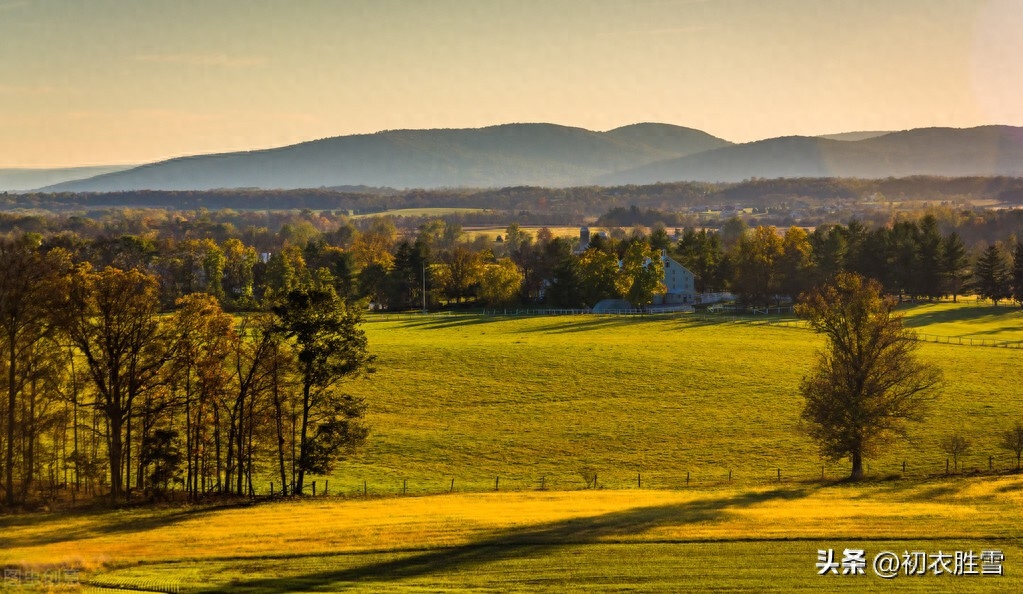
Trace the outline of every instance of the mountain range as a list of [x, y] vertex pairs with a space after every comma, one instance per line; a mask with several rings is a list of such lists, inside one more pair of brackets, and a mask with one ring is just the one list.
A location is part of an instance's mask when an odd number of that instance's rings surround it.
[[655, 123], [641, 123], [601, 132], [551, 124], [508, 124], [474, 129], [395, 130], [369, 134], [342, 136], [265, 150], [184, 157], [44, 186], [42, 192], [98, 192], [136, 190], [199, 190], [240, 187], [274, 189], [356, 186], [411, 188], [611, 185], [683, 181], [734, 182], [757, 177], [842, 177], [879, 178], [918, 175], [961, 176], [1023, 176], [1023, 127], [987, 126], [966, 129], [924, 128], [898, 132], [855, 132], [818, 137], [790, 136], [737, 144], [691, 128]]

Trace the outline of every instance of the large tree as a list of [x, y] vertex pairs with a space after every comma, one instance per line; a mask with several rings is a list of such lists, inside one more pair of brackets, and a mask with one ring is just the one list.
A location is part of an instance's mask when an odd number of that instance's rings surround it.
[[373, 359], [367, 352], [367, 340], [360, 326], [361, 316], [360, 308], [339, 298], [331, 288], [311, 288], [290, 291], [272, 311], [279, 319], [278, 329], [283, 336], [294, 340], [298, 362], [297, 366], [301, 393], [298, 475], [294, 487], [294, 494], [302, 495], [306, 473], [323, 473], [329, 471], [332, 461], [364, 440], [367, 432], [360, 420], [365, 407], [359, 399], [343, 393], [339, 390], [342, 381], [366, 372]]
[[944, 290], [945, 294], [951, 294], [955, 302], [971, 275], [969, 267], [969, 258], [964, 244], [958, 233], [953, 231], [943, 239], [941, 252], [942, 258], [941, 270], [943, 279]]
[[992, 300], [996, 306], [1000, 300], [1011, 297], [1010, 278], [1008, 267], [997, 244], [990, 244], [978, 260], [975, 269], [975, 277], [973, 287], [977, 295], [983, 298]]
[[1011, 298], [1023, 307], [1023, 242], [1017, 242], [1013, 251], [1013, 260], [1010, 280], [1011, 290]]
[[784, 254], [784, 243], [773, 227], [759, 226], [744, 234], [737, 245], [735, 253], [736, 268], [734, 284], [734, 289], [738, 297], [745, 305], [769, 305], [779, 291], [779, 283], [778, 264]]
[[155, 278], [138, 270], [124, 271], [109, 267], [96, 274], [87, 266], [78, 270], [72, 275], [62, 321], [69, 338], [83, 355], [98, 399], [97, 405], [107, 419], [109, 428], [108, 445], [111, 497], [115, 501], [122, 495], [128, 496], [123, 486], [130, 483], [131, 420], [134, 416], [137, 399], [160, 382], [160, 370], [171, 354], [169, 337], [160, 321], [158, 284]]
[[882, 296], [880, 283], [855, 274], [840, 273], [833, 282], [804, 295], [795, 312], [827, 338], [827, 346], [819, 355], [815, 369], [802, 380], [799, 391], [807, 399], [801, 416], [807, 431], [818, 444], [823, 455], [832, 460], [848, 458], [852, 461], [851, 479], [863, 477], [863, 458], [874, 453], [892, 438], [905, 434], [907, 421], [921, 421], [928, 401], [940, 382], [940, 372], [933, 366], [919, 361], [916, 355], [918, 344], [912, 334], [903, 327], [902, 317], [895, 312], [896, 299]]

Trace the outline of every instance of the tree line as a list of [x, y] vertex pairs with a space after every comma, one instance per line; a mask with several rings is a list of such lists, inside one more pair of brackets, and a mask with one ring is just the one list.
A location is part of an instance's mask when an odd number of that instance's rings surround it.
[[211, 293], [192, 292], [177, 298], [171, 308], [164, 307], [158, 276], [140, 268], [95, 268], [88, 262], [76, 262], [68, 251], [58, 247], [45, 248], [30, 236], [0, 240], [0, 350], [5, 381], [0, 467], [4, 505], [12, 507], [62, 487], [81, 497], [107, 492], [113, 501], [130, 499], [132, 491], [158, 497], [176, 482], [194, 499], [210, 494], [251, 494], [256, 473], [273, 474], [292, 492], [302, 494], [307, 474], [323, 474], [366, 438], [363, 400], [343, 392], [344, 380], [368, 372], [372, 361], [360, 323], [363, 308], [340, 297], [330, 284], [312, 280], [267, 297], [265, 308], [236, 320]]
[[459, 224], [435, 218], [404, 228], [392, 217], [354, 218], [310, 211], [252, 216], [276, 226], [236, 226], [219, 218], [221, 213], [200, 212], [191, 218], [168, 212], [125, 212], [97, 228], [30, 233], [44, 250], [64, 249], [74, 262], [89, 262], [96, 268], [141, 269], [157, 278], [162, 309], [170, 309], [179, 298], [195, 292], [211, 294], [227, 311], [256, 311], [271, 297], [314, 282], [331, 286], [343, 299], [368, 299], [378, 308], [393, 310], [471, 306], [585, 308], [607, 298], [627, 299], [637, 306], [648, 305], [664, 288], [657, 280], [663, 251], [695, 273], [696, 292], [732, 292], [748, 307], [793, 301], [798, 295], [846, 270], [879, 280], [887, 293], [909, 298], [957, 297], [965, 292], [997, 301], [1020, 299], [1023, 282], [1017, 233], [1023, 232], [1023, 218], [997, 210], [979, 215], [927, 214], [915, 219], [902, 217], [886, 224], [849, 223], [822, 225], [810, 230], [795, 226], [782, 230], [767, 225], [751, 226], [735, 216], [716, 229], [697, 227], [610, 227], [582, 246], [578, 237], [557, 237], [547, 229], [528, 231], [515, 222], [496, 233], [466, 233]]

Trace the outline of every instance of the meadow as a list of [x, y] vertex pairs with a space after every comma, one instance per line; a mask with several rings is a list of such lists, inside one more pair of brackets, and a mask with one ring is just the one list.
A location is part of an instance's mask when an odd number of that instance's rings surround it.
[[[945, 381], [925, 423], [910, 426], [910, 435], [869, 460], [869, 480], [859, 485], [842, 482], [849, 464], [825, 462], [799, 428], [799, 382], [824, 342], [811, 331], [777, 318], [747, 321], [702, 317], [500, 317], [434, 316], [371, 316], [365, 325], [377, 372], [347, 386], [369, 402], [371, 435], [364, 448], [329, 477], [329, 495], [295, 501], [242, 502], [221, 507], [171, 505], [130, 509], [39, 513], [0, 517], [0, 565], [42, 568], [67, 564], [81, 568], [90, 588], [112, 587], [154, 591], [511, 590], [686, 590], [716, 588], [751, 591], [812, 589], [929, 590], [940, 587], [961, 591], [1022, 589], [1023, 477], [1014, 473], [1015, 460], [998, 446], [999, 434], [1023, 416], [1018, 379], [1023, 349], [922, 342], [919, 356], [942, 367]], [[1000, 550], [1005, 554], [1005, 576], [900, 576], [890, 581], [873, 576], [817, 576], [817, 550], [863, 548], [869, 561], [879, 551]], [[906, 306], [907, 326], [934, 336], [1023, 340], [1023, 311], [968, 302]], [[953, 431], [972, 441], [963, 475], [945, 476], [945, 456], [937, 442]]]
[[[499, 488], [516, 489], [585, 487], [584, 474], [597, 473], [598, 485], [610, 488], [672, 488], [697, 484], [729, 484], [757, 484], [789, 480], [820, 479], [845, 476], [848, 464], [821, 461], [815, 446], [798, 429], [801, 400], [796, 388], [824, 341], [805, 328], [690, 318], [432, 316], [406, 319], [371, 318], [366, 327], [378, 371], [350, 388], [372, 403], [369, 420], [373, 433], [365, 449], [330, 478], [332, 488], [351, 493], [365, 489], [379, 493], [448, 491], [454, 478], [455, 490], [491, 490], [499, 476]], [[963, 464], [971, 470], [1005, 469], [1016, 462], [997, 446], [1001, 432], [1023, 417], [1023, 396], [1016, 381], [1023, 350], [922, 343], [919, 355], [943, 368], [945, 382], [926, 423], [910, 427], [910, 439], [894, 443], [879, 456], [868, 460], [871, 476], [901, 474], [918, 477], [944, 472], [946, 456], [938, 442], [952, 432], [960, 432], [974, 443]], [[906, 307], [907, 326], [933, 336], [1023, 340], [1023, 313], [1016, 308], [941, 303]]]

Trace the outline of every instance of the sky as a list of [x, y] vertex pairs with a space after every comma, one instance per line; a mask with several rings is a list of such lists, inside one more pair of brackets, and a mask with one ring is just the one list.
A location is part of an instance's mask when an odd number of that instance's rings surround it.
[[514, 122], [549, 122], [601, 131], [648, 120], [692, 127], [738, 143], [786, 135], [810, 135], [866, 130], [898, 130], [929, 126], [1023, 125], [1023, 0], [82, 0], [0, 0], [0, 167], [49, 167], [141, 163], [185, 155], [266, 148], [326, 137], [404, 128], [464, 128]]

